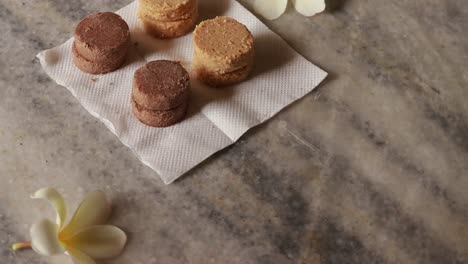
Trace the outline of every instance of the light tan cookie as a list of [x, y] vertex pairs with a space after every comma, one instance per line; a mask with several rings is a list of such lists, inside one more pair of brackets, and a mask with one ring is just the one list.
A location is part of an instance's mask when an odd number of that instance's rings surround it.
[[140, 17], [146, 32], [157, 38], [164, 39], [174, 38], [182, 36], [192, 31], [195, 25], [198, 18], [198, 10], [189, 17], [190, 18], [172, 21], [162, 21], [154, 19], [154, 17], [145, 14]]
[[213, 72], [226, 73], [236, 71], [246, 66], [253, 61], [254, 53], [254, 40], [253, 36], [246, 26], [231, 18], [227, 17], [218, 17], [214, 19], [204, 21], [197, 26], [194, 32], [194, 57], [198, 64], [203, 64], [205, 68]]
[[150, 13], [154, 20], [163, 21], [171, 21], [187, 19], [191, 18], [193, 14], [197, 13], [198, 7], [198, 0], [140, 0], [139, 4], [138, 13], [140, 17]]
[[206, 84], [213, 87], [220, 87], [232, 85], [239, 83], [247, 79], [251, 73], [253, 69], [253, 64], [249, 64], [242, 68], [232, 72], [226, 73], [221, 74], [221, 73], [211, 71], [201, 66], [194, 65], [193, 70], [197, 79]]

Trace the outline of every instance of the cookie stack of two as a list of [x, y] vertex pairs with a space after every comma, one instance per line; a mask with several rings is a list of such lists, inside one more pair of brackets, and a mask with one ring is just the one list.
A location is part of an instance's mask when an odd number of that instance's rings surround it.
[[140, 0], [139, 5], [138, 14], [143, 23], [146, 32], [160, 39], [175, 38], [184, 35], [192, 30], [198, 18], [198, 0]]
[[129, 50], [130, 40], [130, 31], [128, 25], [119, 15], [108, 12], [104, 12], [89, 16], [79, 22], [74, 35], [74, 41], [72, 49], [73, 61], [76, 66], [83, 71], [92, 74], [101, 74], [110, 72], [116, 70], [124, 63]]
[[132, 98], [132, 107], [134, 115], [143, 123], [149, 126], [156, 127], [167, 127], [175, 124], [182, 120], [186, 113], [188, 104], [190, 89], [190, 81], [188, 72], [177, 62], [162, 60], [158, 61], [153, 61], [149, 62], [135, 72], [133, 81]]
[[214, 19], [204, 21], [197, 26], [194, 33], [194, 55], [192, 65], [193, 71], [199, 80], [210, 86], [225, 86], [235, 84], [247, 79], [253, 68], [254, 62], [254, 40], [253, 36], [246, 26], [231, 18], [227, 17], [218, 17]]

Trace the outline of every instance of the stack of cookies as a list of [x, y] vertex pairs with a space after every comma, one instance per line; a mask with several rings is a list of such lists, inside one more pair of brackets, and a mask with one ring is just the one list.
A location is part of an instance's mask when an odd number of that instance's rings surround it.
[[72, 51], [74, 64], [82, 71], [92, 74], [101, 74], [113, 71], [117, 69], [124, 63], [129, 49], [130, 39], [130, 33], [128, 25], [119, 15], [109, 12], [105, 12], [89, 16], [80, 21], [75, 31]]
[[199, 80], [210, 86], [218, 87], [219, 86], [225, 86], [235, 84], [247, 79], [253, 68], [254, 58], [254, 39], [251, 33], [246, 26], [231, 18], [227, 17], [218, 17], [214, 19], [204, 21], [197, 26], [194, 33], [194, 53], [192, 69]]
[[190, 81], [188, 72], [177, 62], [162, 60], [147, 63], [135, 72], [133, 81], [132, 98], [132, 107], [134, 115], [143, 123], [149, 126], [156, 127], [165, 127], [173, 125], [179, 122], [184, 118], [187, 109], [190, 90]]
[[146, 32], [160, 39], [175, 38], [184, 35], [192, 30], [198, 18], [198, 0], [140, 0], [139, 5], [138, 14], [143, 23]]

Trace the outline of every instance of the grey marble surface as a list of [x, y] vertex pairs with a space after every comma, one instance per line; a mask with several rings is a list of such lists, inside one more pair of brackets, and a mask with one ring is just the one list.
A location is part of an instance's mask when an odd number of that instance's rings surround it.
[[[79, 18], [96, 11], [117, 10], [131, 0], [68, 1], [64, 0], [0, 0], [0, 263], [69, 263], [65, 256], [51, 258], [41, 257], [30, 251], [12, 253], [9, 249], [12, 243], [29, 239], [28, 227], [41, 216], [52, 216], [53, 212], [47, 205], [27, 198], [34, 190], [46, 186], [55, 186], [65, 193], [65, 197], [74, 205], [89, 191], [99, 189], [105, 190], [115, 204], [111, 223], [124, 229], [131, 237], [123, 256], [105, 263], [198, 264], [213, 263], [250, 264], [378, 263], [468, 263], [468, 2], [463, 0], [351, 0], [335, 2], [332, 10], [312, 18], [301, 17], [291, 8], [278, 20], [265, 22], [305, 57], [327, 70], [331, 76], [317, 90], [261, 126], [250, 131], [235, 145], [217, 154], [172, 185], [165, 187], [152, 170], [144, 166], [103, 125], [84, 110], [66, 89], [54, 84], [41, 69], [35, 56], [39, 51], [58, 45], [70, 37]], [[241, 0], [248, 9], [252, 0]]]

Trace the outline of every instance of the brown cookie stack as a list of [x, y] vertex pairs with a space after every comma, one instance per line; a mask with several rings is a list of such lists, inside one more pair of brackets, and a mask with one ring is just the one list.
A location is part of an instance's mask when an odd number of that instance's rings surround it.
[[166, 127], [176, 124], [184, 118], [187, 109], [190, 90], [190, 81], [188, 72], [177, 62], [161, 60], [147, 63], [135, 72], [133, 83], [132, 96], [132, 106], [134, 115], [143, 123], [149, 126], [158, 127]]
[[92, 74], [101, 74], [110, 72], [119, 68], [124, 62], [129, 49], [130, 39], [130, 33], [128, 25], [119, 15], [109, 12], [105, 12], [89, 16], [80, 21], [75, 31], [75, 37], [72, 51], [74, 64], [82, 71]]
[[150, 34], [158, 38], [165, 39], [178, 37], [184, 35], [192, 30], [198, 18], [198, 0], [140, 0], [139, 5], [138, 14], [143, 23], [145, 30]]
[[197, 26], [194, 33], [194, 47], [193, 70], [199, 80], [210, 86], [224, 86], [238, 83], [246, 79], [253, 69], [254, 57], [254, 39], [247, 27], [232, 18], [226, 17], [218, 17], [214, 19], [204, 21]]

